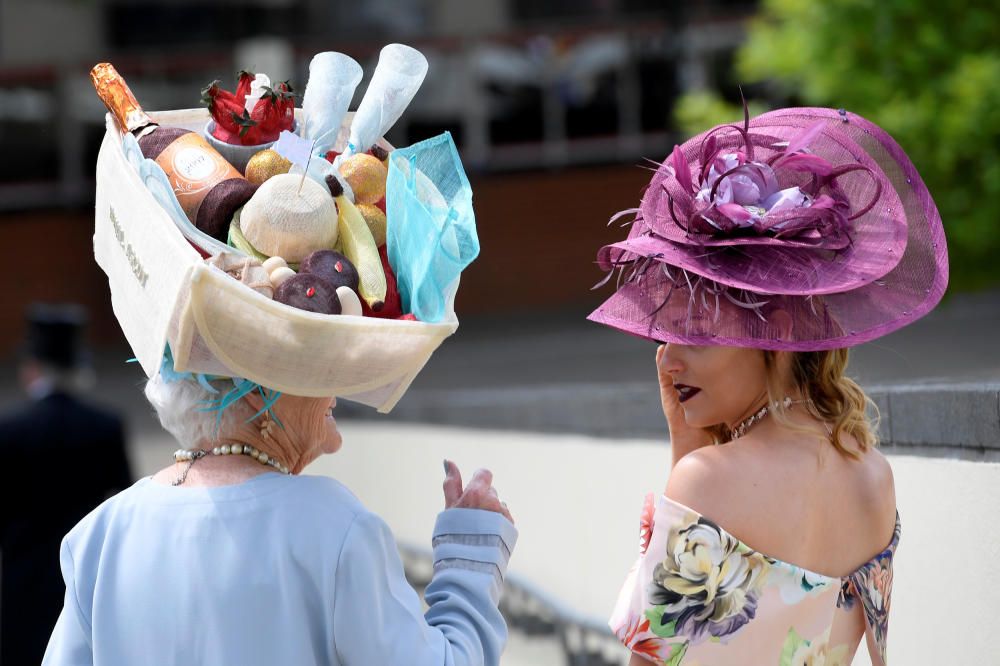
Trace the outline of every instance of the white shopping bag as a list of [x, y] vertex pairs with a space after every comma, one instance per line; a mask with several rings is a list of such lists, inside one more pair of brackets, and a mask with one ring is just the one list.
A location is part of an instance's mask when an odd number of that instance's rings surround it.
[[[151, 167], [123, 151], [123, 136], [110, 115], [98, 160], [94, 246], [96, 260], [108, 276], [114, 310], [133, 351], [148, 377], [158, 371], [165, 347], [169, 343], [177, 371], [241, 377], [289, 394], [316, 397], [337, 396], [370, 405], [385, 413], [391, 410], [441, 342], [459, 327], [452, 303], [440, 323], [315, 314], [281, 304], [251, 290], [225, 273], [204, 263], [202, 255], [189, 239], [196, 241], [209, 255], [222, 246], [199, 241], [187, 223], [154, 197], [150, 188], [160, 187]], [[198, 130], [208, 121], [208, 110], [197, 109], [150, 114], [158, 123]]]

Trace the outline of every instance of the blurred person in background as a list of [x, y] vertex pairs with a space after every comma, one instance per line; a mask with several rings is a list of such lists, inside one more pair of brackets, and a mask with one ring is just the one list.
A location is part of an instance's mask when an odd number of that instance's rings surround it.
[[86, 314], [81, 306], [34, 304], [27, 312], [28, 336], [19, 369], [19, 380], [29, 400], [0, 416], [0, 451], [11, 472], [2, 484], [0, 508], [0, 549], [2, 553], [2, 591], [0, 595], [0, 662], [5, 666], [39, 663], [64, 599], [59, 564], [59, 545], [66, 532], [99, 503], [131, 484], [122, 419], [81, 399], [93, 383], [93, 373], [86, 361], [83, 338]]
[[660, 343], [655, 356], [662, 404], [669, 431], [673, 461], [664, 493], [647, 497], [640, 524], [640, 554], [619, 595], [609, 626], [632, 654], [630, 664], [838, 664], [850, 664], [864, 635], [873, 665], [885, 666], [894, 558], [900, 535], [892, 470], [877, 446], [876, 429], [866, 413], [872, 402], [846, 372], [849, 348], [899, 329], [932, 310], [948, 285], [947, 250], [939, 214], [916, 169], [896, 142], [878, 126], [843, 109], [778, 109], [740, 123], [718, 126], [678, 146], [658, 168], [635, 216], [628, 239], [602, 248], [598, 262], [610, 272], [621, 269], [619, 290], [589, 317], [593, 320]]

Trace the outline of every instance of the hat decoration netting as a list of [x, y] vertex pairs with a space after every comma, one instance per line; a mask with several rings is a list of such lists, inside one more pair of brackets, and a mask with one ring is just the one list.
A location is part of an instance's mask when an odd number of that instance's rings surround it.
[[850, 346], [892, 331], [927, 313], [940, 299], [947, 281], [947, 256], [939, 215], [915, 167], [888, 134], [862, 117], [841, 110], [806, 108], [777, 110], [736, 124], [718, 126], [678, 146], [657, 168], [639, 207], [619, 212], [610, 222], [632, 215], [628, 239], [601, 248], [597, 264], [609, 273], [596, 289], [617, 276], [618, 291], [588, 318], [657, 341], [797, 350], [824, 349]]

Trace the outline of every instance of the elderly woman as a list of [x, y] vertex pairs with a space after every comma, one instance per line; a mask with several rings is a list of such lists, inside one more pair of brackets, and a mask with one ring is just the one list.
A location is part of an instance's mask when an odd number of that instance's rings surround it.
[[948, 276], [941, 220], [921, 179], [899, 146], [881, 129], [855, 114], [827, 109], [785, 109], [708, 131], [678, 147], [656, 173], [639, 208], [628, 239], [604, 248], [598, 257], [607, 269], [622, 269], [620, 288], [590, 319], [660, 343], [656, 353], [661, 399], [670, 434], [674, 462], [664, 494], [648, 497], [641, 521], [640, 555], [621, 592], [609, 625], [633, 655], [630, 664], [774, 664], [849, 664], [864, 634], [873, 665], [885, 666], [893, 559], [900, 533], [891, 467], [875, 448], [876, 434], [866, 415], [867, 396], [845, 373], [849, 347], [898, 329], [928, 312], [941, 298]]
[[[427, 612], [405, 579], [394, 540], [387, 526], [335, 479], [302, 474], [312, 460], [341, 448], [341, 437], [332, 414], [335, 400], [276, 395], [244, 380], [194, 378], [173, 373], [168, 354], [163, 369], [144, 389], [165, 428], [183, 444], [173, 463], [102, 504], [71, 531], [62, 544], [61, 564], [66, 586], [65, 603], [45, 654], [44, 665], [227, 664], [361, 665], [394, 664], [498, 664], [506, 637], [505, 623], [497, 608], [501, 581], [517, 536], [509, 515], [491, 485], [491, 473], [481, 469], [464, 488], [456, 465], [446, 462], [445, 507], [434, 528], [434, 575], [426, 590]], [[225, 410], [205, 410], [210, 403]]]

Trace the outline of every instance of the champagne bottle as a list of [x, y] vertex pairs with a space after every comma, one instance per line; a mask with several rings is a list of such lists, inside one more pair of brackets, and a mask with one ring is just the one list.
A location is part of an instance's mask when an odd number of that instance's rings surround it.
[[163, 168], [186, 215], [197, 228], [224, 242], [234, 212], [251, 198], [256, 188], [198, 133], [182, 128], [160, 126], [144, 112], [124, 80], [110, 63], [100, 63], [91, 70], [91, 79], [98, 95], [115, 118], [123, 131], [134, 135], [144, 156], [155, 161]]

